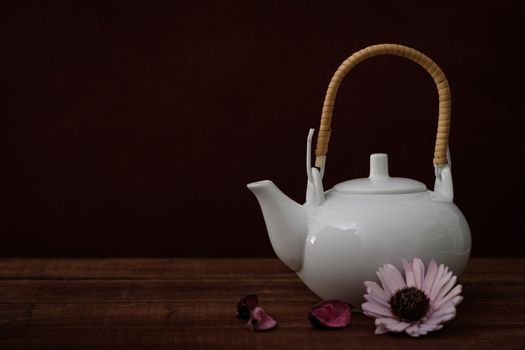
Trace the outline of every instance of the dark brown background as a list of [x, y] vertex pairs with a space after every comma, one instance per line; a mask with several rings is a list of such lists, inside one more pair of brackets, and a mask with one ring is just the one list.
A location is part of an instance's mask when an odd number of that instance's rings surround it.
[[[523, 14], [516, 2], [498, 1], [486, 6], [476, 2], [312, 2], [301, 1], [213, 2], [174, 1], [167, 5], [109, 1], [41, 4], [18, 2], [0, 8], [2, 108], [0, 256], [272, 256], [259, 206], [244, 184], [269, 177], [294, 199], [303, 201], [305, 189], [304, 148], [308, 128], [317, 126], [325, 90], [332, 73], [348, 55], [372, 43], [393, 42], [409, 45], [431, 56], [446, 72], [453, 91], [453, 122], [450, 141], [457, 203], [469, 220], [473, 235], [474, 256], [522, 256], [523, 176], [521, 170], [524, 151], [522, 70]], [[348, 76], [339, 93], [325, 183], [326, 189], [345, 179], [367, 176], [369, 153], [384, 151], [390, 154], [391, 174], [419, 179], [431, 187], [433, 182], [432, 153], [437, 111], [435, 87], [424, 71], [412, 63], [395, 57], [380, 57], [363, 63]]]

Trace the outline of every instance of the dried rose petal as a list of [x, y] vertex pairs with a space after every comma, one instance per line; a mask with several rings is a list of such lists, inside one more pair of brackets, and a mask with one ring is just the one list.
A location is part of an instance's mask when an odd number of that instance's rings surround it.
[[277, 325], [277, 322], [260, 307], [258, 306], [251, 311], [251, 317], [247, 324], [248, 328], [254, 331], [266, 331], [274, 329]]
[[323, 328], [344, 328], [349, 324], [351, 316], [350, 308], [351, 308], [349, 304], [340, 300], [326, 300], [316, 305], [310, 309], [308, 316], [309, 321], [314, 327]]
[[251, 311], [255, 309], [258, 305], [258, 296], [254, 294], [251, 294], [241, 298], [237, 306], [237, 318], [243, 319], [246, 320], [250, 319], [250, 315]]

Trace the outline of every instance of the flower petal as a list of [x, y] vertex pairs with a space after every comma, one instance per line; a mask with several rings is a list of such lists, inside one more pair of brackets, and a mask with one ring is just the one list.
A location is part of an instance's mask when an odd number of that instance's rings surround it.
[[446, 280], [443, 279], [445, 268], [443, 264], [441, 264], [438, 269], [436, 276], [433, 282], [430, 290], [428, 296], [429, 298], [431, 303], [434, 301], [438, 293], [441, 289], [444, 284], [445, 284]]
[[268, 331], [273, 329], [277, 327], [277, 322], [259, 306], [256, 306], [250, 313], [250, 319], [248, 320], [247, 327], [254, 331]]
[[402, 259], [403, 269], [404, 267], [406, 279], [406, 284], [408, 287], [412, 287], [415, 286], [414, 273], [412, 268], [412, 264], [407, 262], [405, 259]]
[[434, 309], [438, 309], [452, 299], [460, 294], [462, 290], [462, 285], [458, 284], [444, 297], [434, 303]]
[[378, 335], [384, 334], [389, 332], [388, 328], [386, 328], [386, 327], [382, 325], [378, 325], [375, 330], [375, 334]]
[[384, 301], [387, 304], [390, 297], [376, 282], [370, 281], [365, 281], [364, 283], [367, 288], [367, 293], [372, 295], [373, 296], [377, 299]]
[[[457, 276], [451, 276], [453, 277], [449, 277], [449, 278], [444, 285], [443, 285], [433, 301], [436, 303], [440, 301], [452, 288], [455, 284], [457, 280]], [[449, 275], [453, 274], [449, 271]]]
[[[436, 324], [426, 324], [426, 323], [418, 326], [418, 330], [417, 331], [418, 335], [417, 336], [421, 335], [425, 335], [429, 332], [435, 331], [441, 329], [442, 327], [442, 325]], [[408, 330], [407, 328], [407, 332], [408, 334]]]
[[429, 332], [439, 330], [443, 328], [443, 325], [439, 324], [434, 325], [424, 323], [419, 327], [427, 332]]
[[388, 329], [393, 332], [394, 332], [398, 333], [403, 331], [410, 326], [410, 323], [403, 322], [393, 318], [377, 318], [375, 322], [376, 326], [383, 325]]
[[445, 266], [444, 275], [448, 274], [450, 272], [448, 266]]
[[387, 308], [391, 307], [390, 306], [388, 302], [384, 300], [377, 297], [376, 295], [372, 294], [365, 294], [364, 297], [367, 301], [373, 303], [381, 305]]
[[388, 299], [390, 298], [392, 294], [389, 288], [385, 286], [387, 286], [387, 285], [383, 278], [381, 273], [379, 272], [383, 270], [380, 267], [376, 273], [380, 281], [384, 291]]
[[383, 283], [383, 287], [385, 290], [388, 288], [392, 294], [393, 293], [398, 290], [406, 287], [405, 282], [400, 272], [394, 266], [390, 264], [386, 264], [381, 268], [379, 269], [378, 274], [382, 276], [380, 276]]
[[444, 322], [448, 321], [452, 319], [456, 316], [456, 310], [454, 307], [453, 311], [450, 311], [446, 313], [439, 315], [440, 316], [435, 315], [431, 315], [425, 322], [425, 324], [432, 325], [438, 325]]
[[366, 302], [361, 305], [364, 314], [368, 316], [379, 317], [393, 317], [393, 316], [390, 310], [383, 306], [375, 303], [370, 302]]
[[422, 289], [422, 285], [424, 280], [425, 270], [425, 268], [423, 263], [420, 258], [415, 258], [412, 263], [412, 267], [414, 274], [414, 281], [415, 285], [418, 289]]
[[413, 324], [404, 331], [409, 335], [413, 337], [419, 337], [420, 333], [420, 328], [418, 324]]
[[464, 298], [460, 295], [455, 296], [455, 297], [444, 304], [440, 306], [440, 309], [444, 308], [448, 308], [452, 306], [457, 306], [463, 299]]
[[442, 308], [432, 313], [428, 318], [429, 320], [432, 318], [436, 318], [446, 314], [455, 312], [455, 308], [454, 306], [450, 306], [447, 308]]
[[438, 269], [436, 262], [433, 260], [431, 260], [426, 274], [423, 282], [422, 289], [428, 297], [430, 295], [430, 291], [433, 283], [437, 275]]

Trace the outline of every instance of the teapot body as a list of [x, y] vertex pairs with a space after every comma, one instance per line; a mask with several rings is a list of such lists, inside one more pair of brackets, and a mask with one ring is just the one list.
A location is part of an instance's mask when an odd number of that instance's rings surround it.
[[308, 220], [302, 265], [297, 274], [310, 289], [323, 299], [340, 299], [348, 302], [355, 307], [362, 304], [364, 291], [363, 280], [378, 280], [376, 273], [378, 267], [389, 262], [401, 270], [401, 259], [421, 258], [426, 265], [432, 259], [448, 266], [457, 276], [462, 272], [469, 258], [471, 246], [470, 230], [466, 220], [458, 208], [450, 201], [439, 193], [427, 190], [422, 192], [403, 194], [377, 194], [371, 195], [345, 194], [330, 190], [325, 192], [325, 200], [321, 206], [309, 206], [305, 204]]
[[[453, 203], [454, 194], [451, 169], [450, 150], [448, 146], [451, 108], [449, 84], [443, 72], [427, 55], [408, 47], [394, 44], [381, 44], [370, 46], [353, 54], [341, 64], [334, 74], [328, 87], [323, 105], [315, 155], [315, 167], [311, 163], [311, 143], [314, 130], [310, 129], [307, 139], [306, 156], [307, 187], [306, 192], [306, 203], [302, 206], [288, 198], [269, 179], [247, 185], [257, 198], [263, 212], [271, 243], [278, 257], [300, 277], [309, 288], [323, 299], [342, 299], [356, 307], [361, 304], [365, 291], [363, 282], [367, 280], [377, 280], [376, 271], [382, 264], [390, 263], [401, 269], [401, 259], [409, 260], [418, 257], [428, 264], [431, 259], [446, 265], [457, 275], [462, 272], [469, 258], [471, 246], [470, 229], [463, 215]], [[434, 80], [439, 98], [437, 131], [435, 139], [433, 165], [436, 178], [433, 191], [428, 190], [423, 183], [410, 179], [389, 176], [387, 155], [382, 153], [372, 154], [370, 158], [370, 177], [350, 180], [335, 185], [333, 189], [324, 192], [323, 178], [329, 142], [332, 134], [332, 118], [337, 92], [342, 80], [350, 70], [367, 58], [387, 54], [404, 57], [413, 61], [425, 69]]]

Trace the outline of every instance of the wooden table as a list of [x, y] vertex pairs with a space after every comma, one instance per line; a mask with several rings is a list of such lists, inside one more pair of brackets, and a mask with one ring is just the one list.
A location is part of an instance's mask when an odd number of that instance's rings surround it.
[[[525, 259], [472, 259], [461, 278], [465, 299], [459, 307], [457, 317], [440, 331], [416, 340], [404, 335], [374, 335], [373, 321], [361, 314], [353, 314], [351, 326], [342, 330], [319, 330], [311, 327], [305, 316], [309, 307], [319, 301], [282, 263], [275, 259], [6, 259], [0, 259], [0, 349], [244, 349], [411, 349], [525, 349]], [[265, 333], [253, 333], [245, 327], [246, 322], [235, 318], [236, 303], [241, 296], [257, 292], [263, 307], [279, 321], [279, 329]]]

